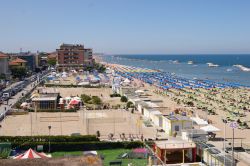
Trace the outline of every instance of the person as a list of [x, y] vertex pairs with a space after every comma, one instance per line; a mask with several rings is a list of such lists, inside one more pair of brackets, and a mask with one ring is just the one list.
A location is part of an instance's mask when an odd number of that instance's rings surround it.
[[144, 140], [143, 133], [141, 136], [141, 141], [143, 141]]

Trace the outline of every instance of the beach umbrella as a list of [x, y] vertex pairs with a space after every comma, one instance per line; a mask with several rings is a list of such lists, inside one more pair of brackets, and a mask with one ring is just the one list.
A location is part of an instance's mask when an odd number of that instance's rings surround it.
[[87, 81], [83, 82], [78, 83], [78, 85], [89, 85], [89, 82]]
[[73, 100], [81, 101], [81, 98], [76, 96], [77, 97], [73, 97]]
[[130, 83], [130, 80], [126, 78], [124, 81], [124, 83]]
[[63, 75], [60, 77], [65, 78], [67, 77], [67, 75]]
[[71, 100], [69, 104], [71, 105], [75, 105], [79, 104], [79, 101], [74, 99], [72, 100]]
[[39, 97], [40, 96], [39, 93], [35, 92], [37, 93], [32, 94], [31, 97], [32, 98]]
[[144, 91], [142, 90], [136, 90], [135, 93], [144, 93]]
[[28, 103], [26, 102], [24, 102], [19, 106], [24, 107], [28, 107]]
[[26, 151], [26, 152], [15, 157], [13, 158], [16, 159], [27, 159], [42, 158], [48, 158], [48, 156], [47, 155], [43, 153], [39, 153], [35, 151], [30, 148], [30, 149]]

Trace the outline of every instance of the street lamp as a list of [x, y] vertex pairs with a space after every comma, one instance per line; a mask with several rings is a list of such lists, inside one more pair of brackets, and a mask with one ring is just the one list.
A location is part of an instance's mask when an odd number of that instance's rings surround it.
[[64, 103], [63, 98], [60, 98], [59, 103], [61, 111], [60, 112], [60, 122], [61, 134], [62, 136], [62, 118], [61, 114], [64, 107]]
[[225, 162], [226, 158], [225, 160], [226, 154], [226, 141], [225, 143], [226, 139], [225, 141], [226, 137], [226, 128], [227, 120], [226, 119], [222, 119], [222, 120], [224, 124], [224, 141], [223, 139], [224, 143], [223, 145], [224, 149], [224, 166], [225, 164], [226, 160]]
[[50, 143], [50, 134], [51, 126], [48, 126], [49, 132], [49, 154], [50, 152], [50, 148], [51, 150]]

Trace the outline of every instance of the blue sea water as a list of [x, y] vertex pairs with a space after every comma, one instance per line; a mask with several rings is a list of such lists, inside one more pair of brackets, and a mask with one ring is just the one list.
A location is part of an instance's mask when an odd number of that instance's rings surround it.
[[[250, 68], [250, 55], [239, 55], [233, 54], [235, 55], [109, 55], [103, 56], [103, 60], [107, 62], [146, 68], [161, 70], [166, 72], [175, 73], [176, 75], [191, 79], [195, 78], [202, 79], [208, 79], [219, 82], [230, 82], [239, 83], [245, 85], [250, 86], [250, 72], [243, 71], [232, 65], [242, 65], [246, 67]], [[219, 64], [219, 67], [208, 67], [207, 63]], [[188, 61], [193, 61], [194, 63], [193, 65], [187, 64]], [[173, 62], [178, 60], [178, 63]]]

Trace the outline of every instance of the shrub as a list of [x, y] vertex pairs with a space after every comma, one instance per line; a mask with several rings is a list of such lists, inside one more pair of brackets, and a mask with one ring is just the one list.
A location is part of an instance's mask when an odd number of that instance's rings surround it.
[[17, 142], [22, 143], [27, 142], [31, 143], [32, 142], [48, 142], [50, 140], [52, 142], [82, 142], [95, 141], [99, 141], [99, 139], [94, 135], [83, 135], [78, 136], [0, 136], [0, 142], [9, 142], [13, 143]]
[[[51, 146], [51, 151], [80, 151], [93, 150], [112, 149], [124, 148], [128, 149], [142, 147], [143, 145], [143, 143], [138, 141], [134, 142], [98, 142], [94, 141], [96, 142], [50, 142]], [[34, 150], [37, 146], [38, 145], [43, 145], [43, 148], [45, 152], [47, 152], [49, 147], [49, 142], [41, 142], [23, 143], [16, 142], [12, 144], [12, 148], [14, 148], [18, 147], [20, 149], [27, 150], [30, 148], [34, 148]]]
[[92, 103], [96, 105], [100, 105], [102, 102], [102, 100], [97, 96], [92, 96]]
[[1, 151], [0, 152], [0, 159], [7, 159], [10, 153], [10, 149], [5, 148]]
[[85, 94], [82, 94], [81, 96], [81, 100], [82, 99], [84, 103], [89, 103], [89, 102], [91, 99], [91, 97]]
[[128, 108], [134, 108], [134, 104], [130, 101], [129, 101], [126, 106]]
[[111, 93], [110, 97], [121, 97], [121, 95], [116, 93], [112, 94]]
[[127, 102], [128, 100], [126, 96], [122, 96], [120, 100], [122, 102]]

